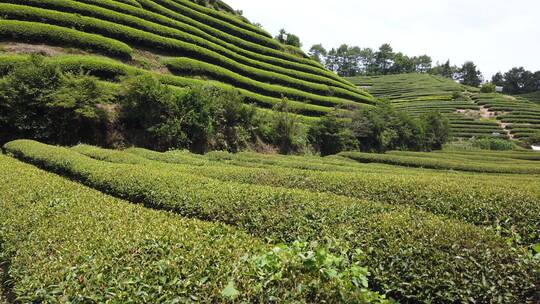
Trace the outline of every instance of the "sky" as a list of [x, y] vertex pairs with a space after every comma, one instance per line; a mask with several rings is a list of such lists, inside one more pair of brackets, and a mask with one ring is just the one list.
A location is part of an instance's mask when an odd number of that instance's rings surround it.
[[299, 36], [303, 44], [303, 49], [308, 50], [313, 44], [321, 43], [328, 49], [339, 46], [344, 43], [355, 46], [377, 48], [384, 43], [390, 43], [395, 50], [410, 56], [427, 54], [433, 58], [434, 64], [438, 61], [443, 63], [449, 59], [451, 63], [460, 65], [466, 61], [474, 61], [487, 79], [497, 72], [521, 66], [533, 71], [540, 71], [540, 0], [384, 0], [272, 0], [268, 1], [252, 0], [224, 0], [230, 5], [244, 14], [250, 21], [262, 24], [265, 29], [274, 35], [282, 28]]

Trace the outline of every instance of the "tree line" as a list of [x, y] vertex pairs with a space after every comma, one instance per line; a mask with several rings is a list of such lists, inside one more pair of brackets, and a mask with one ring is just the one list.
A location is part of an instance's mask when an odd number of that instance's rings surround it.
[[510, 94], [522, 94], [540, 91], [540, 71], [533, 72], [526, 70], [522, 67], [515, 67], [504, 73], [498, 72], [492, 77], [491, 82], [496, 85], [504, 87], [504, 92]]
[[339, 47], [328, 50], [321, 44], [316, 44], [311, 47], [308, 54], [312, 59], [317, 61], [322, 64], [328, 69], [343, 77], [385, 75], [409, 73], [428, 73], [441, 76], [459, 81], [463, 84], [477, 87], [482, 83], [484, 79], [477, 67], [472, 61], [467, 61], [461, 66], [452, 65], [449, 60], [443, 64], [436, 63], [434, 66], [433, 61], [429, 55], [409, 56], [401, 52], [395, 52], [390, 44], [383, 44], [377, 50], [344, 44]]

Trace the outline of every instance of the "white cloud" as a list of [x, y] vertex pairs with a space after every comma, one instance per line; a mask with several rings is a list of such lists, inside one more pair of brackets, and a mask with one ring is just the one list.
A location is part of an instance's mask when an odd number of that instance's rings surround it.
[[515, 66], [523, 66], [530, 70], [540, 70], [540, 2], [536, 0], [517, 0], [513, 1], [497, 0], [384, 0], [376, 1], [354, 0], [279, 0], [265, 1], [243, 0], [225, 0], [233, 7], [244, 11], [244, 15], [254, 22], [259, 22], [274, 35], [281, 27], [299, 35], [306, 48], [316, 43], [322, 43], [327, 47], [333, 47], [344, 43], [366, 47], [376, 48], [387, 41], [397, 50], [410, 55], [429, 54], [436, 61], [445, 61], [449, 58], [453, 63], [460, 64], [467, 60], [473, 60], [488, 78], [499, 70], [505, 71]]

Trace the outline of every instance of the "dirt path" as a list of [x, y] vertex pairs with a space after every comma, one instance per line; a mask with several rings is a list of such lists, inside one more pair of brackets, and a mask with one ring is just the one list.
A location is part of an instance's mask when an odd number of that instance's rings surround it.
[[482, 118], [489, 119], [495, 119], [495, 120], [503, 130], [505, 132], [509, 139], [514, 139], [514, 136], [507, 127], [510, 124], [498, 120], [494, 112], [489, 111], [489, 109], [482, 105], [481, 107], [480, 105], [480, 115]]

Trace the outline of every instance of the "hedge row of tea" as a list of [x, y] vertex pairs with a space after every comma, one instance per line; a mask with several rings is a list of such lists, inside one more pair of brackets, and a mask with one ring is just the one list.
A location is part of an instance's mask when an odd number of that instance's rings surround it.
[[404, 111], [414, 117], [419, 116], [436, 110], [449, 118], [452, 136], [462, 138], [499, 136], [503, 138], [507, 137], [506, 131], [502, 129], [500, 124], [493, 119], [486, 119], [481, 117], [480, 108], [482, 104], [473, 99], [469, 99], [467, 95], [479, 96], [478, 89], [464, 86], [449, 79], [427, 74], [403, 74], [395, 75], [349, 78], [350, 81], [359, 86], [365, 88], [376, 97], [387, 99], [399, 110]]
[[[367, 272], [356, 261], [307, 245], [296, 244], [293, 251], [284, 246], [276, 249], [236, 229], [225, 225], [183, 218], [171, 213], [152, 210], [122, 201], [0, 155], [0, 204], [2, 211], [0, 217], [1, 261], [9, 263], [10, 288], [16, 300], [23, 303], [60, 302], [133, 302], [146, 303], [169, 302], [224, 302], [243, 301], [248, 302], [289, 301], [316, 302], [320, 301], [362, 303], [386, 303], [383, 299], [355, 280], [367, 279]], [[286, 253], [306, 254], [317, 249], [320, 256], [335, 259], [325, 265], [318, 264], [314, 257], [307, 256], [303, 262], [314, 262], [314, 269], [302, 268], [302, 264], [276, 250]], [[337, 277], [324, 276], [317, 272], [337, 270]], [[273, 279], [279, 270], [282, 276], [280, 280]], [[360, 271], [361, 275], [350, 275], [351, 271]], [[276, 264], [261, 264], [272, 261]]]
[[476, 103], [489, 109], [489, 111], [496, 113], [497, 119], [506, 125], [506, 127], [513, 136], [520, 139], [530, 137], [536, 134], [540, 131], [540, 105], [522, 98], [509, 97], [492, 94], [480, 94], [476, 97], [475, 95]]
[[96, 160], [71, 150], [22, 140], [9, 143], [4, 148], [8, 153], [52, 171], [71, 177], [85, 184], [121, 198], [143, 203], [148, 207], [166, 209], [185, 216], [233, 225], [255, 237], [263, 237], [274, 242], [290, 242], [294, 240], [338, 240], [344, 251], [360, 249], [366, 254], [362, 261], [372, 270], [374, 287], [406, 302], [456, 302], [474, 300], [478, 302], [529, 302], [538, 287], [538, 261], [533, 260], [524, 248], [511, 248], [505, 240], [492, 232], [463, 222], [445, 219], [413, 208], [366, 201], [325, 193], [317, 193], [292, 189], [228, 182], [180, 171], [172, 167], [168, 170], [162, 166], [153, 167], [142, 164], [120, 164]]
[[[77, 72], [81, 70], [95, 76], [107, 81], [117, 81], [124, 76], [147, 75], [152, 75], [158, 78], [162, 83], [178, 87], [198, 87], [211, 84], [224, 90], [229, 91], [233, 90], [237, 91], [245, 98], [245, 102], [254, 104], [260, 107], [269, 109], [283, 101], [279, 98], [265, 96], [220, 82], [203, 80], [166, 74], [157, 73], [134, 67], [112, 59], [104, 57], [85, 55], [61, 55], [45, 59], [46, 62], [53, 64], [63, 71], [68, 72]], [[332, 108], [289, 100], [288, 106], [296, 113], [303, 116], [304, 119], [311, 119], [307, 116], [315, 117], [323, 115], [332, 110]], [[25, 55], [0, 55], [0, 74], [6, 75], [17, 63], [30, 59]]]
[[[452, 158], [452, 153], [435, 153], [431, 155], [415, 152], [395, 152], [387, 154], [379, 154], [356, 152], [344, 152], [339, 155], [353, 159], [359, 162], [366, 163], [374, 162], [395, 165], [436, 169], [466, 171], [472, 172], [491, 173], [522, 174], [540, 174], [540, 162], [536, 161], [518, 160], [514, 158], [510, 159], [502, 159], [498, 157], [492, 158], [484, 157], [484, 160], [472, 159], [467, 159], [460, 155]], [[481, 159], [482, 153], [475, 153]]]
[[[519, 185], [508, 185], [507, 181], [494, 178], [462, 175], [457, 176], [445, 175], [435, 172], [425, 172], [417, 174], [392, 170], [387, 171], [359, 166], [348, 165], [349, 172], [321, 172], [273, 166], [267, 166], [263, 168], [243, 165], [253, 163], [241, 154], [228, 154], [229, 159], [244, 160], [244, 164], [239, 162], [234, 165], [225, 164], [216, 153], [211, 153], [210, 159], [196, 157], [183, 153], [161, 153], [137, 148], [124, 151], [108, 150], [86, 145], [79, 145], [71, 149], [95, 159], [116, 163], [144, 165], [151, 168], [169, 170], [198, 175], [223, 181], [305, 190], [311, 192], [330, 193], [354, 198], [415, 207], [429, 212], [481, 226], [490, 226], [496, 229], [504, 229], [503, 233], [508, 236], [511, 231], [520, 235], [524, 243], [533, 244], [540, 241], [540, 235], [537, 230], [540, 225], [540, 201], [538, 188], [540, 183], [525, 179], [520, 181]], [[213, 162], [209, 159], [218, 160]]]
[[144, 49], [159, 57], [168, 57], [172, 71], [182, 75], [199, 76], [220, 81], [241, 89], [249, 94], [255, 94], [270, 98], [281, 98], [286, 97], [299, 103], [317, 104], [327, 108], [345, 104], [359, 105], [373, 103], [373, 97], [323, 68], [312, 60], [286, 53], [279, 43], [266, 35], [262, 35], [249, 24], [230, 17], [201, 12], [209, 9], [187, 1], [167, 0], [152, 1], [137, 0], [141, 7], [111, 0], [82, 0], [78, 1], [58, 0], [1, 0], [0, 5], [3, 17], [0, 34], [2, 38], [19, 42], [42, 43], [84, 49], [128, 61], [134, 57], [134, 48]]

